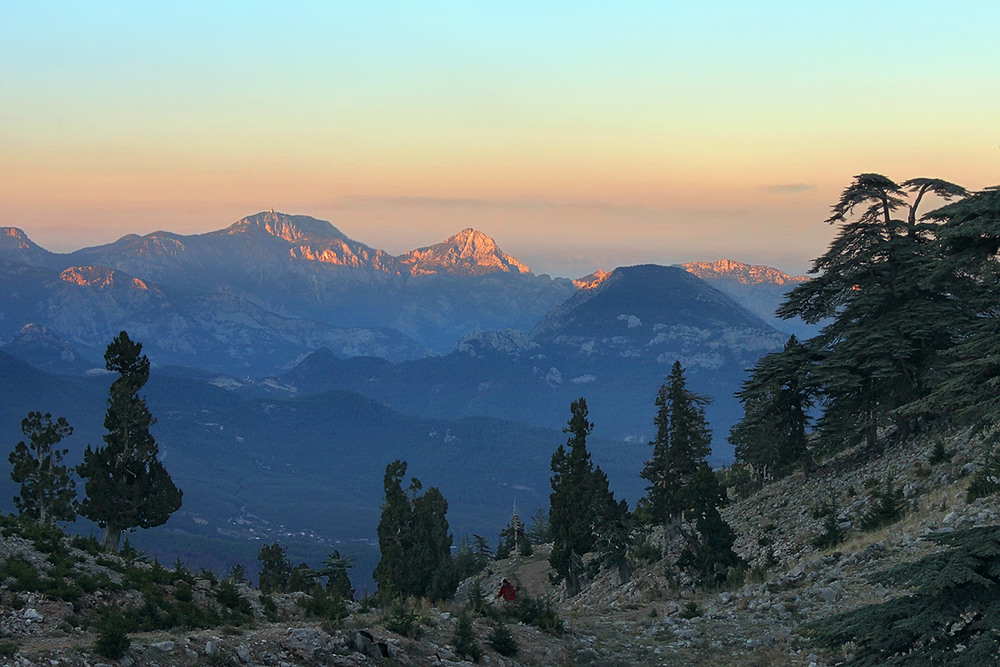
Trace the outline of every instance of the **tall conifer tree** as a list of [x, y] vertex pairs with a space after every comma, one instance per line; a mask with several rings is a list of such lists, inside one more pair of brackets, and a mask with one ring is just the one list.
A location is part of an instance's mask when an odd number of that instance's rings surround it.
[[149, 379], [149, 360], [141, 351], [141, 343], [133, 342], [123, 330], [109, 345], [105, 354], [106, 368], [119, 374], [110, 387], [104, 426], [107, 430], [104, 447], [96, 449], [86, 448], [83, 462], [77, 469], [79, 475], [86, 480], [86, 497], [80, 506], [79, 514], [98, 523], [104, 530], [103, 546], [117, 552], [122, 531], [137, 528], [149, 528], [161, 525], [181, 506], [182, 493], [175, 485], [158, 458], [158, 447], [149, 429], [155, 422], [139, 392]]
[[[959, 186], [937, 179], [917, 178], [898, 184], [879, 174], [859, 174], [844, 191], [827, 222], [842, 225], [826, 253], [815, 260], [810, 272], [817, 276], [795, 287], [777, 313], [786, 318], [798, 316], [811, 323], [830, 321], [809, 344], [818, 356], [815, 372], [823, 392], [825, 411], [820, 421], [821, 433], [836, 446], [862, 439], [873, 445], [878, 427], [893, 422], [900, 436], [905, 438], [916, 422], [913, 413], [900, 409], [927, 395], [941, 352], [953, 343], [949, 321], [960, 306], [941, 286], [925, 280], [935, 272], [937, 262], [933, 249], [937, 226], [917, 214], [925, 195], [932, 194], [947, 200], [964, 197], [968, 193]], [[907, 212], [905, 217], [895, 217], [900, 208]]]
[[553, 542], [553, 548], [549, 560], [558, 577], [566, 579], [567, 595], [574, 596], [580, 591], [583, 568], [583, 556], [595, 548], [601, 521], [612, 515], [611, 506], [618, 507], [608, 486], [607, 477], [601, 469], [593, 465], [586, 444], [587, 437], [592, 431], [593, 425], [588, 418], [589, 411], [585, 399], [581, 398], [571, 404], [571, 417], [564, 432], [569, 434], [566, 445], [559, 445], [551, 460], [552, 475], [550, 481], [552, 491], [550, 498], [549, 527]]
[[684, 511], [688, 507], [683, 488], [691, 482], [711, 449], [711, 435], [705, 416], [704, 407], [710, 399], [692, 392], [687, 388], [681, 363], [676, 361], [667, 380], [660, 388], [655, 403], [658, 409], [654, 422], [657, 429], [655, 439], [650, 444], [653, 448], [652, 456], [639, 475], [648, 481], [646, 503], [654, 519], [666, 527], [669, 536], [676, 536], [679, 531]]
[[812, 461], [807, 444], [808, 411], [812, 407], [816, 390], [810, 378], [813, 359], [807, 348], [792, 335], [781, 352], [768, 354], [759, 360], [736, 395], [744, 405], [744, 416], [730, 431], [729, 440], [734, 446], [736, 460], [751, 467], [759, 484], [769, 478], [780, 478], [799, 466], [807, 473], [811, 467]]
[[435, 486], [420, 496], [421, 482], [415, 478], [411, 479], [409, 494], [401, 487], [407, 468], [406, 462], [397, 460], [387, 465], [384, 480], [384, 498], [378, 530], [380, 558], [373, 575], [383, 595], [410, 595], [441, 599], [451, 597], [457, 584], [457, 571], [451, 559], [450, 552], [453, 540], [446, 517], [447, 501]]

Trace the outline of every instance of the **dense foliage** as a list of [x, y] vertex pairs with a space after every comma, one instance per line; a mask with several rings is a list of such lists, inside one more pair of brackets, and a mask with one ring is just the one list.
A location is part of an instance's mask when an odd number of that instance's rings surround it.
[[579, 592], [583, 573], [583, 556], [595, 548], [599, 532], [614, 524], [616, 520], [627, 507], [615, 501], [606, 476], [599, 466], [594, 466], [585, 441], [594, 427], [588, 419], [589, 413], [585, 398], [581, 398], [571, 404], [571, 417], [564, 432], [569, 434], [566, 446], [560, 444], [550, 460], [552, 469], [549, 520], [549, 527], [553, 541], [553, 547], [549, 560], [558, 577], [566, 580], [567, 593], [572, 596]]
[[[993, 188], [975, 193], [940, 179], [918, 178], [898, 184], [879, 174], [861, 174], [846, 188], [827, 222], [842, 225], [826, 253], [813, 262], [813, 278], [793, 288], [777, 314], [824, 325], [818, 335], [804, 342], [790, 341], [784, 351], [761, 358], [739, 394], [746, 415], [729, 433], [739, 462], [751, 467], [761, 480], [786, 474], [797, 459], [808, 467], [810, 448], [825, 454], [858, 442], [874, 444], [880, 429], [889, 428], [900, 441], [942, 416], [982, 425], [1000, 418], [1000, 264], [1000, 190]], [[955, 201], [922, 216], [919, 207], [931, 196]], [[812, 440], [806, 431], [813, 402], [820, 410]]]
[[31, 411], [21, 423], [21, 431], [27, 438], [27, 442], [18, 442], [8, 459], [12, 465], [11, 479], [20, 485], [20, 494], [13, 499], [20, 513], [46, 523], [57, 521], [73, 521], [76, 517], [76, 488], [68, 467], [60, 463], [69, 450], [54, 448], [61, 440], [74, 432], [63, 416], [53, 422], [50, 414]]
[[976, 667], [998, 663], [1000, 659], [1000, 597], [996, 594], [1000, 580], [1000, 527], [992, 526], [927, 537], [949, 548], [911, 563], [897, 565], [882, 576], [887, 583], [906, 584], [914, 589], [912, 593], [885, 603], [868, 606], [815, 623], [813, 627], [819, 641], [829, 647], [851, 642], [858, 648], [852, 658], [844, 664], [854, 667], [878, 667], [894, 665], [947, 665]]
[[149, 429], [155, 422], [139, 392], [149, 379], [149, 360], [141, 351], [141, 343], [133, 342], [123, 330], [109, 345], [105, 354], [106, 368], [119, 374], [109, 389], [108, 406], [104, 423], [107, 433], [104, 437], [105, 446], [98, 449], [86, 448], [83, 462], [77, 469], [78, 474], [87, 480], [85, 487], [87, 496], [80, 505], [79, 514], [96, 522], [105, 530], [103, 542], [106, 547], [117, 551], [122, 531], [137, 528], [148, 528], [162, 525], [181, 504], [182, 493], [175, 485], [158, 457], [158, 447]]
[[374, 572], [374, 579], [378, 583], [380, 594], [425, 597], [435, 600], [451, 597], [458, 583], [456, 570], [450, 554], [452, 539], [446, 517], [448, 503], [436, 487], [431, 487], [423, 494], [418, 493], [423, 487], [418, 479], [412, 477], [408, 494], [401, 486], [407, 467], [406, 462], [397, 460], [387, 465], [384, 478], [384, 499], [378, 533], [381, 558]]

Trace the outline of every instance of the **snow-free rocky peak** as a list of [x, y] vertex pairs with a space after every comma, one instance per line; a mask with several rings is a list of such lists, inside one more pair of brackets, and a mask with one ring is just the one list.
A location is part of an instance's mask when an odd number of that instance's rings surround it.
[[71, 267], [63, 271], [60, 275], [60, 280], [66, 283], [83, 286], [101, 288], [126, 287], [142, 290], [149, 290], [148, 286], [143, 280], [104, 266], [82, 266], [78, 267]]
[[770, 284], [777, 285], [792, 285], [809, 280], [806, 276], [791, 276], [777, 269], [771, 267], [745, 264], [729, 259], [722, 259], [713, 263], [703, 262], [691, 262], [683, 264], [683, 268], [702, 279], [725, 279], [739, 284], [750, 285]]
[[526, 274], [530, 273], [530, 268], [502, 251], [493, 239], [481, 232], [468, 227], [441, 243], [411, 251], [399, 257], [400, 262], [407, 267], [412, 275], [423, 275], [441, 273], [481, 275], [496, 272], [521, 273]]
[[278, 212], [268, 211], [243, 218], [230, 226], [224, 232], [231, 235], [251, 232], [262, 232], [282, 239], [291, 243], [300, 243], [312, 240], [327, 240], [334, 239], [347, 240], [347, 237], [329, 222], [308, 216], [296, 215], [290, 215]]

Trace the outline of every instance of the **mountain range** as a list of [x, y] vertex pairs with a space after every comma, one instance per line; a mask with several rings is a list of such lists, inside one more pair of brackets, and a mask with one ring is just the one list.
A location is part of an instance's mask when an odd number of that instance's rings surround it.
[[[170, 308], [156, 306], [159, 312], [178, 311], [185, 317], [199, 306], [178, 303], [184, 297], [195, 301], [204, 294], [227, 296], [235, 320], [260, 320], [253, 307], [278, 317], [308, 321], [336, 328], [394, 330], [412, 339], [363, 352], [396, 359], [449, 351], [459, 339], [471, 332], [512, 327], [527, 329], [576, 290], [571, 281], [532, 274], [528, 267], [503, 253], [493, 240], [482, 233], [468, 228], [439, 244], [417, 249], [396, 257], [346, 237], [330, 223], [309, 217], [266, 212], [247, 217], [219, 231], [187, 236], [166, 232], [126, 236], [112, 243], [63, 254], [50, 253], [33, 243], [19, 228], [0, 228], [0, 256], [22, 270], [28, 266], [39, 272], [31, 280], [72, 279], [77, 286], [104, 287], [108, 269], [118, 272], [116, 286], [153, 290], [172, 300]], [[84, 332], [71, 332], [39, 321], [82, 345]], [[2, 282], [12, 282], [11, 265], [0, 266]], [[230, 356], [238, 363], [248, 363], [236, 350]], [[261, 372], [266, 368], [252, 365], [246, 372]], [[184, 363], [174, 355], [167, 363]], [[14, 333], [8, 329], [0, 334], [8, 338]], [[196, 312], [190, 316], [197, 320], [204, 316]], [[62, 275], [70, 269], [78, 275]]]
[[351, 240], [325, 220], [267, 212], [246, 218], [221, 231], [189, 236], [159, 232], [65, 254], [50, 253], [15, 228], [0, 228], [0, 341], [0, 386], [4, 386], [0, 433], [8, 443], [21, 438], [16, 426], [29, 409], [69, 418], [77, 444], [99, 444], [108, 379], [101, 362], [105, 345], [123, 328], [142, 344], [154, 367], [147, 393], [165, 463], [185, 493], [185, 507], [170, 524], [169, 541], [196, 545], [210, 535], [239, 540], [274, 534], [278, 526], [298, 526], [296, 534], [370, 540], [377, 520], [383, 467], [395, 457], [410, 461], [412, 473], [441, 488], [451, 504], [454, 526], [463, 531], [500, 529], [515, 502], [526, 511], [546, 503], [550, 453], [560, 443], [572, 400], [586, 396], [594, 425], [594, 456], [621, 495], [633, 501], [642, 492], [638, 472], [648, 455], [657, 391], [676, 359], [683, 363], [690, 388], [715, 399], [707, 412], [715, 437], [711, 462], [722, 465], [733, 457], [724, 436], [742, 412], [733, 394], [761, 354], [780, 349], [789, 334], [766, 321], [770, 301], [799, 280], [769, 269], [725, 261], [710, 265], [622, 267], [573, 280], [535, 275], [483, 233], [468, 228], [441, 243], [395, 256]]

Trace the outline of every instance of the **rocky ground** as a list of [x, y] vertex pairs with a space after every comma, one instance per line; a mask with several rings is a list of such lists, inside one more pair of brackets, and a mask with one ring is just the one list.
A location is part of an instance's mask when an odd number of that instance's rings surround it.
[[[480, 589], [491, 599], [504, 576], [517, 583], [519, 595], [550, 601], [560, 618], [562, 632], [556, 635], [526, 623], [508, 623], [519, 650], [515, 656], [502, 657], [487, 642], [493, 627], [485, 616], [473, 613], [475, 634], [484, 665], [688, 665], [834, 665], [846, 656], [817, 649], [808, 639], [808, 623], [832, 614], [906, 593], [877, 584], [871, 576], [898, 562], [913, 560], [936, 548], [921, 536], [998, 522], [997, 497], [965, 503], [965, 489], [988, 447], [965, 431], [951, 431], [877, 450], [855, 449], [824, 463], [807, 478], [800, 473], [728, 505], [723, 513], [738, 535], [737, 550], [751, 566], [744, 581], [718, 590], [700, 591], [667, 576], [662, 561], [638, 567], [632, 580], [622, 586], [616, 573], [603, 572], [576, 597], [567, 599], [562, 588], [551, 585], [544, 544], [533, 555], [494, 562], [477, 579]], [[271, 666], [468, 664], [455, 652], [454, 637], [459, 615], [472, 595], [473, 581], [463, 581], [455, 600], [434, 607], [425, 603], [412, 607], [420, 634], [411, 638], [387, 629], [387, 612], [353, 603], [347, 618], [337, 623], [306, 618], [293, 596], [280, 598], [280, 622], [265, 621], [258, 592], [243, 585], [240, 592], [251, 601], [255, 619], [250, 625], [132, 635], [128, 656], [116, 662], [98, 657], [93, 650], [95, 634], [77, 620], [109, 594], [98, 589], [73, 605], [29, 592], [13, 593], [9, 579], [0, 589], [0, 664], [78, 667], [117, 664], [125, 666], [264, 665]], [[871, 505], [874, 490], [887, 478], [904, 491], [907, 514], [892, 526], [869, 532], [860, 531], [860, 519]], [[813, 540], [825, 529], [816, 509], [833, 501], [837, 508], [837, 524], [845, 533], [844, 541], [826, 550], [813, 547]], [[18, 555], [40, 565], [45, 560], [28, 540], [13, 535], [0, 540], [0, 559]], [[929, 464], [936, 441], [942, 442], [950, 460]], [[117, 591], [116, 605], [139, 604], [134, 591]], [[99, 569], [101, 561], [86, 553], [77, 567]], [[195, 581], [195, 597], [210, 590], [211, 581]]]

